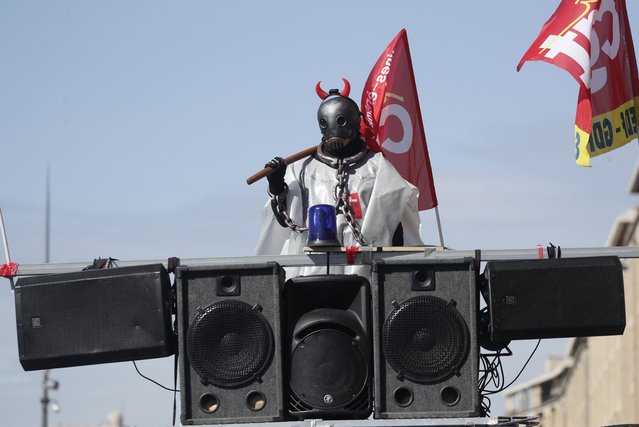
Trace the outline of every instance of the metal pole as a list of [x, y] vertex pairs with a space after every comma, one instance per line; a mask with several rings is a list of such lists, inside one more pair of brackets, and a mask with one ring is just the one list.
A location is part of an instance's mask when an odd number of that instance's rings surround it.
[[[434, 247], [425, 247], [403, 248], [399, 251], [394, 248], [370, 247], [361, 247], [357, 253], [356, 264], [368, 265], [382, 260], [389, 259], [411, 262], [421, 260], [430, 260], [434, 262], [441, 260], [450, 260], [468, 258], [475, 258], [476, 250], [438, 250]], [[244, 265], [254, 263], [276, 262], [284, 267], [296, 267], [309, 266], [326, 267], [326, 252], [314, 252], [297, 255], [251, 256], [239, 257], [199, 258], [180, 258], [180, 264], [184, 266], [192, 266]], [[616, 256], [620, 258], [639, 258], [639, 247], [562, 248], [562, 258], [606, 256]], [[22, 276], [77, 272], [91, 264], [93, 259], [82, 262], [38, 264], [22, 264], [17, 275]], [[481, 261], [530, 260], [539, 259], [539, 251], [535, 248], [528, 249], [481, 250]], [[117, 261], [119, 267], [148, 265], [153, 264], [163, 264], [166, 268], [168, 264], [168, 259]], [[347, 265], [345, 251], [338, 249], [331, 251], [331, 265]]]
[[438, 206], [435, 206], [435, 211], [437, 224], [438, 228], [440, 243], [441, 247], [445, 247], [444, 241], [443, 239], [443, 235]]
[[48, 396], [49, 382], [48, 373], [49, 375], [49, 370], [45, 370], [44, 372], [42, 385], [43, 393], [41, 401], [42, 405], [42, 427], [48, 427], [48, 406], [49, 400]]
[[[50, 390], [57, 390], [59, 386], [58, 381], [50, 378], [49, 377], [50, 370], [45, 370], [43, 375], [42, 390], [42, 396], [41, 400], [42, 406], [42, 427], [48, 427], [48, 406], [51, 401], [48, 394]], [[52, 400], [57, 404], [56, 399]]]
[[[11, 259], [8, 245], [8, 241], [4, 224], [4, 222], [1, 209], [0, 210], [0, 233], [2, 236], [3, 243], [6, 261], [8, 265], [9, 264], [11, 263]], [[13, 277], [9, 277], [10, 284], [12, 292], [14, 289], [14, 284]]]
[[49, 165], [47, 165], [46, 180], [46, 185], [45, 208], [45, 258], [44, 262], [49, 264], [50, 258], [50, 172]]
[[[45, 211], [45, 264], [50, 263], [50, 173], [49, 166], [47, 163], [46, 178]], [[43, 396], [41, 401], [42, 403], [42, 427], [48, 427], [48, 407], [49, 401], [48, 394], [48, 390], [50, 386], [49, 381], [49, 370], [45, 370], [43, 376]]]

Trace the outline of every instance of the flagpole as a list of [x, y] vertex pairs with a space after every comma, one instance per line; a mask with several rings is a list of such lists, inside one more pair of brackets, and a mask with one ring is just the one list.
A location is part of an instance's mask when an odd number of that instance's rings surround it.
[[46, 184], [45, 207], [45, 258], [44, 262], [49, 264], [50, 260], [50, 167], [47, 163], [46, 176]]
[[445, 247], [443, 237], [442, 229], [439, 212], [438, 207], [439, 206], [434, 206], [436, 217], [438, 229], [439, 234], [440, 244], [442, 247]]
[[[5, 228], [1, 208], [0, 210], [0, 232], [2, 239], [5, 255], [6, 260], [7, 264], [11, 264], [11, 257], [9, 251], [8, 241]], [[8, 277], [10, 283], [10, 287], [13, 292], [14, 289], [14, 282], [13, 277]]]

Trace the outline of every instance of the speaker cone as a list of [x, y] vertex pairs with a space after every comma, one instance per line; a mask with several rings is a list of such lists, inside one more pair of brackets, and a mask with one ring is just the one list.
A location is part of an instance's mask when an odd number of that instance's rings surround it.
[[383, 350], [387, 361], [399, 375], [417, 383], [433, 383], [441, 381], [457, 373], [465, 361], [470, 347], [470, 338], [467, 325], [462, 316], [457, 310], [453, 301], [446, 301], [440, 298], [429, 296], [422, 296], [409, 299], [398, 305], [387, 317], [383, 326]]
[[292, 354], [291, 365], [292, 374], [290, 384], [292, 390], [299, 399], [311, 407], [325, 409], [346, 407], [357, 398], [366, 387], [368, 376], [368, 367], [367, 360], [359, 344], [353, 337], [342, 331], [331, 329], [326, 329], [313, 332], [304, 338], [297, 346]]
[[186, 342], [187, 357], [192, 367], [205, 382], [221, 387], [232, 387], [244, 385], [257, 379], [269, 363], [273, 352], [273, 334], [270, 326], [258, 308], [237, 300], [223, 300], [208, 306], [199, 313], [188, 328]]

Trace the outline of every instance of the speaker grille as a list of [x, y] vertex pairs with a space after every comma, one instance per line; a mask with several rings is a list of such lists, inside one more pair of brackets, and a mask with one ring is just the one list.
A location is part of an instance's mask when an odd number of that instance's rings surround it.
[[18, 344], [21, 364], [25, 370], [47, 369], [163, 357], [175, 353], [176, 341], [171, 326], [171, 295], [169, 275], [161, 264], [125, 267], [20, 278], [16, 284], [15, 295]]
[[233, 300], [223, 300], [207, 306], [194, 320], [188, 328], [186, 344], [187, 357], [193, 368], [204, 381], [220, 387], [231, 387], [240, 386], [254, 381], [263, 371], [269, 362], [273, 352], [273, 334], [270, 326], [257, 307], [253, 307], [244, 302]]
[[622, 262], [616, 257], [591, 257], [587, 258], [562, 258], [539, 260], [500, 261], [487, 263], [484, 275], [488, 281], [488, 298], [491, 320], [490, 325], [491, 339], [498, 340], [551, 338], [623, 334], [625, 324], [625, 310]]
[[368, 366], [366, 358], [357, 340], [341, 331], [330, 329], [325, 329], [314, 332], [303, 339], [298, 345], [292, 354], [291, 365], [292, 377], [290, 382], [292, 391], [300, 401], [312, 408], [321, 408], [325, 409], [350, 407], [365, 390], [368, 378]]
[[467, 325], [462, 316], [455, 307], [454, 301], [446, 301], [440, 298], [429, 296], [410, 298], [398, 305], [388, 316], [383, 326], [383, 349], [386, 359], [399, 375], [419, 383], [432, 383], [441, 381], [457, 373], [459, 369], [466, 359], [470, 345], [470, 338]]

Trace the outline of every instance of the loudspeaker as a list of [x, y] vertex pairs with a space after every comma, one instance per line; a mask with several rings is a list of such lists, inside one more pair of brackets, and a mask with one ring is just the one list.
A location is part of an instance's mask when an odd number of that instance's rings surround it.
[[176, 338], [171, 327], [171, 313], [172, 299], [168, 272], [159, 264], [153, 265], [115, 268], [20, 278], [15, 285], [15, 299], [18, 343], [20, 363], [26, 371], [163, 357], [176, 352]]
[[589, 336], [623, 334], [625, 326], [625, 310], [623, 276], [621, 263], [617, 257], [592, 257], [588, 258], [569, 258], [534, 260], [488, 262], [483, 275], [487, 284], [487, 300], [490, 316], [489, 330], [492, 340], [506, 340]]
[[242, 265], [220, 265], [208, 267], [178, 267], [176, 272], [177, 280], [178, 321], [181, 397], [181, 424], [206, 424], [279, 421], [283, 419], [283, 401], [280, 312], [281, 289], [284, 282], [284, 272], [277, 263], [255, 263]]
[[375, 418], [420, 418], [480, 416], [480, 403], [478, 387], [477, 301], [476, 274], [473, 259], [455, 260], [384, 260], [374, 263], [373, 286], [375, 381]]
[[370, 284], [365, 278], [355, 275], [318, 275], [293, 278], [287, 281], [285, 287], [286, 317], [285, 346], [289, 360], [285, 376], [288, 387], [288, 414], [299, 419], [313, 418], [332, 419], [366, 419], [372, 411], [373, 396], [372, 343], [370, 305]]

